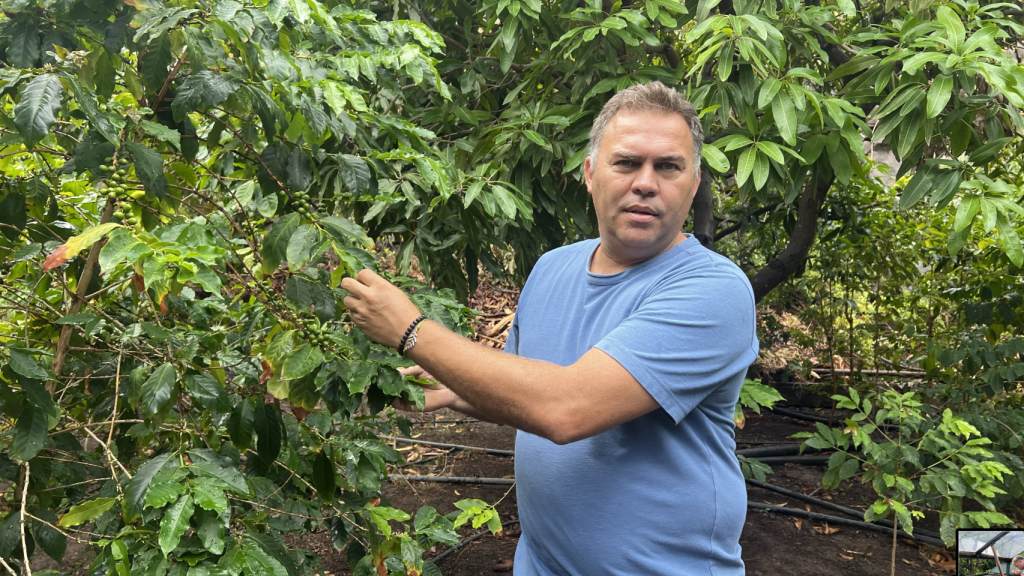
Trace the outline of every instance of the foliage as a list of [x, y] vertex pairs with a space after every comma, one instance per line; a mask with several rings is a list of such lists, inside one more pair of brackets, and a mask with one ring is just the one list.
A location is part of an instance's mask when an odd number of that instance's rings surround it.
[[[945, 543], [950, 546], [955, 542], [956, 528], [1014, 524], [1012, 520], [996, 510], [992, 500], [998, 494], [1006, 494], [998, 485], [1013, 472], [1003, 464], [991, 458], [993, 453], [983, 447], [993, 443], [973, 426], [947, 408], [938, 416], [930, 416], [914, 392], [899, 393], [889, 390], [880, 395], [869, 393], [862, 397], [852, 388], [848, 396], [836, 395], [837, 407], [854, 411], [841, 430], [818, 423], [816, 432], [798, 432], [794, 437], [807, 439], [805, 445], [821, 449], [834, 449], [822, 482], [825, 488], [833, 488], [863, 469], [862, 483], [870, 483], [879, 497], [865, 512], [865, 520], [870, 521], [894, 514], [905, 531], [912, 535], [914, 517], [923, 518], [925, 509], [940, 509], [940, 532]], [[964, 497], [980, 503], [985, 511], [963, 511], [962, 504]], [[877, 431], [884, 441], [875, 441], [871, 435]]]
[[[357, 574], [437, 572], [422, 556], [434, 543], [455, 544], [458, 509], [446, 516], [426, 507], [412, 515], [389, 507], [379, 493], [386, 466], [402, 459], [382, 438], [404, 423], [384, 409], [395, 396], [422, 402], [422, 391], [395, 370], [406, 361], [369, 340], [348, 323], [337, 282], [345, 275], [376, 266], [370, 236], [351, 218], [363, 216], [358, 198], [388, 203], [400, 181], [416, 180], [443, 195], [451, 194], [429, 132], [367, 104], [366, 96], [408, 85], [447, 98], [448, 90], [436, 71], [440, 37], [415, 21], [378, 21], [373, 12], [311, 1], [250, 5], [224, 0], [216, 4], [85, 1], [50, 3], [4, 2], [8, 16], [0, 23], [0, 125], [0, 167], [5, 175], [0, 244], [3, 268], [0, 370], [4, 430], [1, 436], [0, 476], [9, 482], [0, 556], [26, 570], [37, 549], [60, 560], [68, 537], [90, 541], [96, 550], [92, 574], [308, 574], [320, 561], [311, 553], [286, 547], [284, 533], [327, 529]], [[424, 313], [466, 335], [469, 310], [455, 301], [453, 293], [397, 276]]]

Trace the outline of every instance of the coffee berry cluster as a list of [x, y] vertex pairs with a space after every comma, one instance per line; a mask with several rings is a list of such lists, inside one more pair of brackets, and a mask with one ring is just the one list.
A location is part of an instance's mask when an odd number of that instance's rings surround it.
[[[311, 197], [307, 192], [303, 192], [295, 194], [293, 204], [297, 207], [295, 211], [304, 217], [309, 217], [311, 213], [316, 212], [312, 208], [309, 202]], [[287, 200], [287, 195], [283, 190], [278, 193], [279, 200], [283, 201]]]
[[138, 225], [138, 219], [132, 216], [130, 212], [126, 212], [122, 203], [127, 203], [128, 199], [138, 199], [145, 196], [145, 190], [126, 189], [128, 171], [126, 169], [129, 163], [128, 159], [122, 158], [115, 162], [114, 157], [108, 157], [104, 160], [110, 164], [101, 164], [99, 168], [108, 184], [107, 199], [112, 202], [118, 202], [118, 206], [113, 213], [112, 217], [115, 222], [123, 222], [130, 226]]

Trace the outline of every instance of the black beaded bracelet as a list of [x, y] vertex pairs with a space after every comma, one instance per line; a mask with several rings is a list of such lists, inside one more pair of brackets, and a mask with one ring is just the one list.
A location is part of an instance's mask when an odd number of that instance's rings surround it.
[[413, 332], [415, 328], [418, 324], [424, 320], [428, 319], [427, 315], [423, 314], [416, 318], [409, 326], [405, 332], [401, 340], [397, 350], [400, 355], [404, 356], [404, 349], [408, 339]]

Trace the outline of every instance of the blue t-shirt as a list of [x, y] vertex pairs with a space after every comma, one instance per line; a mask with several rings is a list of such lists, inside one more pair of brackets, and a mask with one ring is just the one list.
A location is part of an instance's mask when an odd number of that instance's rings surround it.
[[514, 564], [517, 576], [670, 575], [735, 576], [745, 574], [738, 541], [746, 516], [746, 486], [735, 455], [733, 412], [746, 371], [757, 355], [754, 297], [747, 277], [731, 261], [707, 249], [692, 236], [653, 259], [613, 275], [590, 273], [589, 262], [599, 240], [587, 240], [546, 253], [538, 262], [524, 287], [505, 351], [568, 367], [595, 346], [623, 365], [662, 407], [590, 438], [562, 446], [522, 430], [517, 433], [515, 467], [518, 505], [522, 529]]

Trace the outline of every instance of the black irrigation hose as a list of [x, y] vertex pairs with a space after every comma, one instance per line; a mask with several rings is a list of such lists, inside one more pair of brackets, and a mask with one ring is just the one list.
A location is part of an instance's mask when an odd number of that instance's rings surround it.
[[[443, 552], [437, 556], [428, 561], [435, 564], [435, 565], [449, 555], [460, 549], [466, 545], [483, 537], [490, 533], [490, 530], [484, 530], [461, 541], [455, 546]], [[518, 524], [519, 520], [511, 520], [501, 524], [503, 528], [514, 524]]]
[[[843, 513], [853, 518], [862, 520], [864, 516], [864, 512], [819, 499], [810, 496], [771, 484], [763, 483], [753, 479], [747, 479], [746, 483], [759, 488], [777, 493], [809, 503], [819, 507]], [[922, 529], [915, 529], [916, 533], [935, 538], [942, 538], [939, 533]], [[880, 525], [892, 528], [894, 524], [889, 520], [879, 520], [875, 522]]]
[[478, 423], [483, 421], [477, 419], [455, 419], [453, 420], [421, 421], [412, 421], [412, 425], [416, 426], [423, 425], [452, 424], [471, 423]]
[[[821, 416], [794, 411], [776, 407], [770, 409], [777, 414], [801, 420], [812, 422], [819, 422], [827, 424], [829, 423], [829, 418]], [[888, 423], [876, 426], [880, 429], [889, 430], [897, 427]], [[842, 419], [837, 420], [833, 419], [833, 424], [844, 421]]]
[[405, 475], [396, 475], [392, 474], [387, 477], [390, 479], [426, 482], [466, 484], [497, 485], [514, 485], [515, 479], [505, 478], [467, 477], [433, 476]]
[[[890, 527], [886, 527], [875, 524], [811, 512], [799, 509], [783, 507], [748, 501], [747, 506], [754, 509], [777, 512], [781, 514], [800, 517], [836, 525], [851, 527], [886, 533], [891, 535], [894, 530]], [[928, 544], [945, 547], [945, 543], [940, 539], [922, 535], [914, 536], [900, 530], [897, 536]]]
[[773, 456], [771, 457], [765, 457], [757, 458], [758, 461], [765, 464], [781, 464], [790, 463], [802, 465], [816, 465], [827, 464], [830, 456]]
[[489, 448], [466, 446], [462, 445], [435, 442], [398, 437], [393, 439], [398, 442], [423, 445], [435, 447], [448, 448], [471, 451], [478, 451], [493, 455], [510, 457], [514, 456], [514, 451], [493, 449]]
[[[756, 458], [774, 456], [788, 456], [801, 454], [801, 443], [792, 443], [790, 444], [776, 445], [757, 448], [751, 448], [736, 450], [734, 454], [750, 458]], [[822, 450], [807, 446], [802, 450], [804, 454], [821, 452]]]

